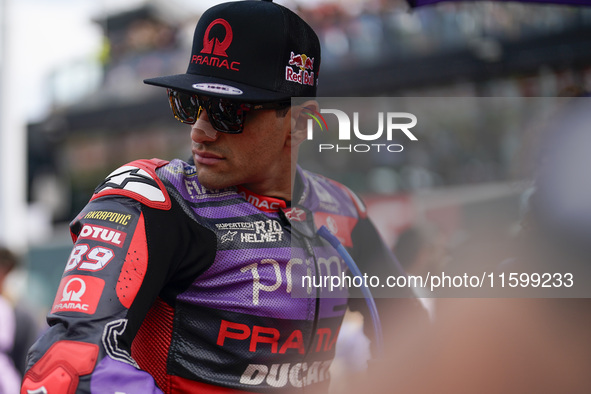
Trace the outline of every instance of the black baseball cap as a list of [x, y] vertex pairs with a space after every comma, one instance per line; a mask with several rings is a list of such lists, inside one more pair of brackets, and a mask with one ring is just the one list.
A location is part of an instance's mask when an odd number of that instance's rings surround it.
[[228, 98], [240, 101], [257, 103], [288, 100], [292, 97], [315, 97], [320, 63], [320, 45], [318, 37], [311, 27], [293, 12], [285, 7], [270, 1], [252, 1], [248, 0], [223, 3], [208, 9], [201, 17], [195, 30], [190, 61], [186, 74], [181, 74], [152, 78], [143, 81], [147, 84], [169, 88], [193, 94]]

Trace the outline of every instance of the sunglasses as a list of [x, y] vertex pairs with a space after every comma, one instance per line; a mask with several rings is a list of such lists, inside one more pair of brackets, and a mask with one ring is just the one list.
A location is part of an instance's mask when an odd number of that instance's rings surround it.
[[290, 101], [275, 102], [258, 104], [252, 104], [239, 102], [221, 98], [194, 95], [178, 91], [171, 89], [167, 89], [169, 101], [174, 117], [181, 122], [187, 124], [195, 124], [204, 109], [207, 113], [208, 119], [215, 130], [222, 133], [237, 134], [243, 131], [246, 115], [249, 111], [263, 109], [277, 109], [284, 108], [290, 105]]

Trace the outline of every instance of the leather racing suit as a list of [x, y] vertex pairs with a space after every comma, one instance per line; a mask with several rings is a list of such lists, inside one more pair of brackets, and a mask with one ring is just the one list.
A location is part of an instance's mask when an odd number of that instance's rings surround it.
[[[345, 275], [346, 267], [342, 259], [328, 243], [316, 235], [316, 229], [323, 224], [355, 255], [363, 272], [375, 273], [385, 267], [385, 273], [399, 273], [386, 258], [385, 247], [365, 215], [364, 205], [344, 186], [298, 167], [293, 206], [283, 200], [259, 196], [237, 186], [222, 190], [206, 190], [197, 180], [195, 167], [177, 159], [169, 162], [156, 159], [134, 161], [111, 173], [95, 192], [90, 202], [70, 224], [74, 244], [47, 321], [51, 327], [33, 346], [28, 356], [28, 367], [21, 393], [123, 393], [264, 392], [326, 387], [340, 324], [347, 308], [363, 309], [363, 299], [351, 298], [350, 290], [341, 286], [319, 286], [320, 278]], [[370, 235], [371, 242], [358, 242], [359, 234]]]

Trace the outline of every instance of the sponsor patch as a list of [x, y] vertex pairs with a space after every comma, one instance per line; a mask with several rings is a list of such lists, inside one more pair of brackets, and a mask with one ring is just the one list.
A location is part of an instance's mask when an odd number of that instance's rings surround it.
[[127, 226], [134, 217], [130, 214], [125, 214], [109, 211], [90, 211], [83, 216], [84, 219], [92, 219], [104, 221], [112, 223], [115, 223], [120, 225]]
[[284, 211], [286, 217], [291, 221], [301, 222], [305, 222], [307, 217], [306, 212], [303, 210], [296, 207], [292, 207], [285, 210]]
[[279, 221], [271, 219], [263, 221], [224, 223], [220, 223], [216, 224], [217, 229], [224, 232], [220, 235], [219, 235], [221, 243], [238, 240], [240, 242], [251, 243], [279, 242], [283, 240], [283, 229]]
[[288, 363], [267, 365], [265, 364], [249, 364], [243, 373], [240, 378], [240, 383], [252, 386], [256, 386], [266, 384], [273, 387], [294, 387], [299, 388], [325, 381], [330, 379], [330, 375], [329, 370], [332, 360], [320, 361], [298, 363], [292, 364]]
[[96, 225], [85, 224], [78, 235], [78, 239], [90, 239], [98, 241], [107, 243], [115, 246], [122, 247], [125, 240], [126, 234], [120, 231]]
[[229, 241], [231, 241], [230, 242], [234, 240], [234, 237], [237, 233], [237, 231], [228, 231], [228, 232], [223, 235], [222, 234], [221, 241], [223, 243]]
[[237, 189], [239, 195], [241, 196], [248, 202], [257, 208], [262, 211], [271, 213], [276, 212], [280, 209], [286, 208], [288, 206], [284, 200], [276, 198], [259, 195], [254, 193], [249, 190], [239, 186]]
[[286, 69], [285, 79], [288, 81], [298, 83], [304, 85], [314, 86], [315, 82], [315, 75], [313, 71], [314, 65], [314, 58], [310, 58], [305, 54], [296, 54], [292, 51]]
[[105, 283], [103, 279], [89, 276], [77, 276], [73, 275], [64, 277], [61, 281], [50, 313], [63, 312], [78, 312], [88, 314], [94, 314], [103, 291]]

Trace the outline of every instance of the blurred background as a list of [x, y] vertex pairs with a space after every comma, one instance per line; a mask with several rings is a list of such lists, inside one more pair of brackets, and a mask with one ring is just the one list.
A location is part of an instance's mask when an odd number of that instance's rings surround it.
[[[42, 318], [51, 304], [71, 246], [68, 224], [83, 207], [100, 181], [116, 167], [138, 158], [189, 158], [189, 129], [172, 118], [164, 90], [142, 84], [144, 78], [186, 72], [193, 30], [200, 13], [218, 1], [160, 0], [0, 0], [0, 242], [19, 252], [24, 264], [11, 274], [4, 291], [31, 304]], [[318, 32], [323, 52], [319, 89], [320, 96], [452, 97], [456, 98], [507, 97], [519, 109], [533, 98], [561, 98], [581, 95], [591, 87], [591, 8], [503, 2], [457, 2], [410, 9], [405, 0], [292, 0], [278, 2], [298, 11]], [[408, 248], [399, 251], [406, 261], [444, 262], [473, 236], [471, 225], [493, 217], [504, 238], [509, 237], [519, 223], [524, 194], [529, 189], [537, 139], [530, 126], [541, 119], [534, 110], [527, 119], [500, 128], [493, 117], [481, 117], [430, 133], [426, 128], [419, 147], [397, 155], [374, 155], [367, 163], [343, 172], [334, 156], [303, 157], [315, 170], [343, 181], [364, 198], [389, 246], [395, 249], [404, 234]], [[442, 111], [442, 117], [458, 118], [458, 110]], [[480, 113], [467, 100], [462, 112]], [[498, 253], [491, 257], [500, 262], [504, 256]]]

